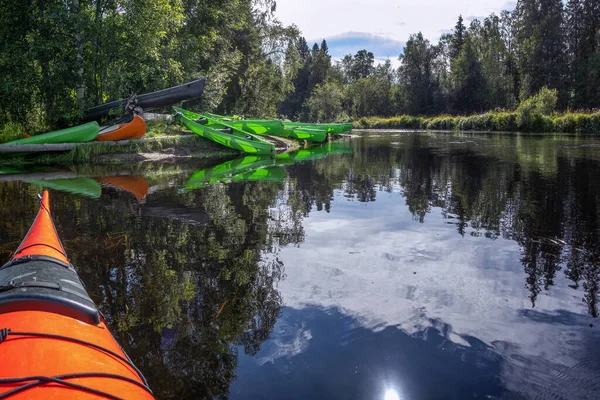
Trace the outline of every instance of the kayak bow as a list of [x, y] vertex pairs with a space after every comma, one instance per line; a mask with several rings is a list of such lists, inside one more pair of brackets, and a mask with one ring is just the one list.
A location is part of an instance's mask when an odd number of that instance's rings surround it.
[[109, 332], [105, 322], [68, 259], [51, 218], [48, 192], [46, 190], [41, 199], [40, 209], [30, 230], [10, 261], [0, 269], [0, 399], [145, 399], [154, 399], [143, 375], [134, 365]]

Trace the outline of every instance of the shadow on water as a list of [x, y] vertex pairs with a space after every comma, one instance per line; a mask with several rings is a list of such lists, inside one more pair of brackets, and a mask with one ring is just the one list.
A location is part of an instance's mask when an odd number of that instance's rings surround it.
[[[126, 170], [29, 171], [28, 176], [13, 179], [17, 170], [0, 175], [0, 258], [7, 260], [27, 230], [36, 210], [35, 194], [43, 187], [50, 188], [57, 228], [71, 258], [118, 339], [148, 378], [158, 399], [249, 398], [374, 398], [392, 386], [407, 398], [504, 398], [593, 397], [600, 389], [596, 326], [590, 327], [598, 313], [600, 238], [600, 150], [585, 143], [598, 140], [581, 137], [420, 133], [376, 137], [364, 135], [347, 142], [329, 144], [266, 160], [253, 157], [195, 166], [156, 165]], [[483, 306], [472, 293], [492, 287], [485, 297]], [[445, 261], [452, 250], [465, 251], [460, 260]], [[410, 314], [417, 310], [419, 315], [413, 326]], [[475, 258], [478, 250], [492, 254]], [[327, 259], [330, 249], [342, 249]], [[365, 323], [367, 316], [378, 324]], [[372, 247], [355, 248], [365, 242]]]

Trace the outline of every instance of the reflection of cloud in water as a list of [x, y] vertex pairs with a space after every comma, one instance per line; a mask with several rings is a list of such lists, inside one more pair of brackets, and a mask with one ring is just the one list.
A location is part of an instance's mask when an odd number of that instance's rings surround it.
[[[597, 329], [590, 330], [588, 324], [595, 321], [585, 315], [585, 305], [580, 301], [582, 293], [569, 288], [564, 274], [559, 273], [548, 295], [540, 296], [535, 312], [544, 317], [533, 318], [518, 244], [504, 239], [491, 240], [484, 237], [461, 236], [440, 216], [441, 210], [436, 208], [427, 217], [425, 224], [414, 223], [401, 195], [378, 192], [374, 207], [336, 197], [330, 214], [313, 212], [304, 222], [306, 241], [300, 248], [287, 247], [281, 251], [281, 258], [287, 267], [287, 277], [279, 286], [286, 306], [301, 309], [309, 305], [338, 309], [359, 321], [363, 327], [377, 332], [393, 325], [414, 336], [441, 320], [447, 326], [446, 338], [457, 344], [465, 345], [464, 336], [475, 337], [502, 353], [508, 349], [529, 360], [536, 357], [568, 369], [580, 363], [582, 345], [592, 335], [597, 336]], [[573, 316], [566, 325], [559, 323], [561, 312]]]
[[305, 329], [304, 323], [298, 324], [289, 324], [284, 321], [276, 325], [271, 335], [274, 339], [264, 344], [261, 355], [256, 361], [259, 366], [269, 363], [274, 363], [278, 358], [285, 357], [289, 358], [298, 355], [307, 349], [309, 345], [309, 341], [313, 338], [310, 330]]

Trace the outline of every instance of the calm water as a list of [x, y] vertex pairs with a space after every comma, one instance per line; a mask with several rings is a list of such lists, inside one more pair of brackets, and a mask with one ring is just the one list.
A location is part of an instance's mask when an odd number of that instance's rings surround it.
[[35, 196], [43, 185], [50, 188], [57, 228], [72, 259], [119, 340], [149, 380], [158, 399], [191, 399], [214, 398], [249, 399], [595, 399], [600, 398], [600, 322], [597, 318], [600, 271], [600, 139], [570, 136], [398, 133], [368, 133], [348, 141], [275, 161], [250, 158], [199, 165], [138, 167], [124, 170], [88, 169], [72, 171], [5, 171], [0, 177], [0, 258], [6, 262], [27, 230], [37, 209]]

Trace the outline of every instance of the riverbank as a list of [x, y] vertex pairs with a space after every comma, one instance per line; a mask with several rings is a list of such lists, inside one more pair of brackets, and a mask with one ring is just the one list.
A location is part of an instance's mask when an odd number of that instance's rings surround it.
[[[135, 141], [111, 142], [97, 142], [83, 143], [66, 152], [17, 155], [12, 156], [8, 154], [0, 155], [0, 166], [53, 165], [69, 165], [92, 164], [101, 165], [134, 163], [159, 161], [164, 162], [183, 162], [205, 158], [234, 157], [240, 153], [224, 147], [203, 138], [172, 121], [155, 120], [147, 122], [147, 131], [143, 138]], [[288, 139], [267, 137], [275, 143], [277, 151], [291, 151], [301, 148], [299, 143]]]
[[486, 131], [533, 132], [595, 133], [600, 133], [600, 111], [589, 113], [567, 113], [547, 115], [535, 114], [525, 115], [521, 112], [491, 112], [467, 116], [457, 116], [445, 115], [433, 117], [418, 117], [405, 115], [387, 118], [377, 117], [364, 117], [354, 122], [354, 127], [360, 129], [401, 129], [434, 130]]

